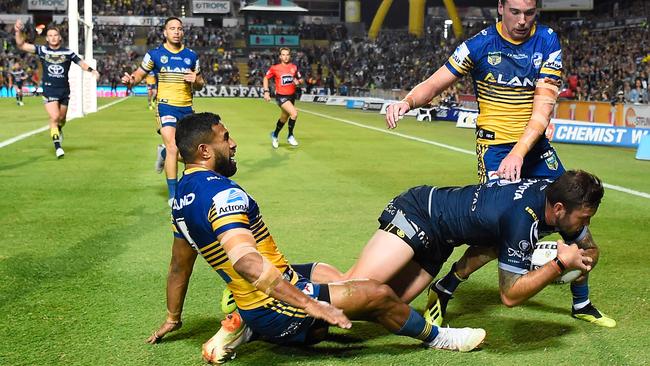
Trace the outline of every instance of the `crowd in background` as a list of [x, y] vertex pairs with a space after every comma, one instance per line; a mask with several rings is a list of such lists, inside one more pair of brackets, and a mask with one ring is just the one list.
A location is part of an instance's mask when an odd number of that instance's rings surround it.
[[[205, 79], [211, 84], [240, 84], [246, 79], [245, 84], [259, 86], [268, 68], [277, 61], [277, 50], [250, 51], [242, 48], [248, 33], [277, 34], [296, 32], [304, 40], [323, 40], [327, 43], [307, 42], [308, 46], [293, 51], [293, 61], [302, 71], [308, 93], [322, 88], [338, 93], [371, 92], [375, 89], [410, 89], [428, 77], [447, 60], [461, 40], [443, 37], [443, 26], [428, 25], [422, 38], [416, 38], [405, 31], [383, 30], [375, 41], [364, 37], [348, 37], [344, 24], [302, 24], [292, 25], [279, 22], [264, 25], [261, 19], [259, 23], [233, 29], [207, 25], [203, 27], [185, 27], [185, 44], [198, 52]], [[578, 20], [548, 17], [540, 22], [552, 27], [560, 37], [563, 49], [564, 83], [561, 98], [594, 101], [648, 103], [648, 86], [650, 82], [650, 29], [647, 20], [650, 15], [650, 5], [634, 0], [627, 3], [628, 7], [609, 9], [609, 13], [587, 12]], [[137, 37], [145, 38], [147, 50], [162, 43], [160, 27], [139, 28], [135, 27], [96, 25], [94, 35], [98, 68], [102, 72], [102, 82], [106, 83], [119, 78], [123, 70], [133, 70], [141, 59], [144, 48], [133, 47]], [[133, 2], [129, 0], [105, 0], [93, 4], [97, 13], [173, 15], [178, 13], [176, 9], [184, 4], [170, 0]], [[627, 26], [601, 28], [598, 22], [634, 17], [646, 17], [645, 23]], [[466, 77], [453, 88], [456, 94], [473, 94], [472, 78]], [[3, 52], [2, 66], [5, 72], [8, 63], [16, 58], [8, 46]], [[477, 22], [466, 29], [466, 35], [471, 36], [489, 25]], [[6, 7], [21, 3], [9, 0], [1, 5]], [[67, 39], [66, 25], [61, 24], [62, 36]], [[32, 57], [28, 63], [31, 70], [37, 70]], [[235, 48], [236, 39], [241, 39], [240, 48]], [[245, 64], [248, 71], [241, 69]]]
[[[184, 0], [101, 0], [92, 2], [93, 8], [93, 15], [98, 16], [108, 16], [123, 15], [144, 16], [157, 16], [161, 17], [174, 16], [178, 16], [183, 8], [188, 10], [188, 1]], [[84, 3], [81, 0], [80, 5]]]

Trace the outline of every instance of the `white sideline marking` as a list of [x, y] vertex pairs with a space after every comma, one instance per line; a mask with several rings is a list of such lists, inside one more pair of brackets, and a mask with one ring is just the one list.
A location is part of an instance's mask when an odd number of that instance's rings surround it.
[[[299, 110], [306, 113], [341, 122], [355, 126], [391, 135], [436, 146], [469, 155], [475, 156], [475, 152], [445, 144], [417, 137], [404, 134], [381, 128], [366, 125], [356, 122], [308, 110], [301, 108]], [[633, 195], [644, 198], [650, 199], [650, 194], [645, 192], [638, 191], [623, 187], [606, 183], [603, 182], [603, 186], [606, 188]]]
[[[47, 130], [49, 129], [49, 125], [27, 132], [4, 141], [0, 142], [0, 149], [14, 143], [22, 140], [31, 136]], [[124, 101], [130, 97], [125, 97], [112, 102], [102, 106], [98, 107], [98, 111], [102, 110], [109, 107]]]

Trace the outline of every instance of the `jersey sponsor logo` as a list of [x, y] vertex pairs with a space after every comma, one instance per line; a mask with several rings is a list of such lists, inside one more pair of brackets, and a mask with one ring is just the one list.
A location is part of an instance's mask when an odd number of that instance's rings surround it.
[[562, 56], [562, 52], [560, 49], [549, 54], [547, 61], [545, 62], [544, 67], [545, 67], [558, 70], [562, 69], [562, 62], [561, 60]]
[[471, 211], [473, 212], [476, 210], [480, 192], [482, 187], [480, 184], [474, 192], [471, 207]]
[[175, 210], [179, 210], [186, 206], [188, 206], [194, 202], [195, 198], [195, 194], [194, 193], [190, 193], [186, 195], [185, 195], [179, 199], [174, 198], [173, 205], [173, 209]]
[[165, 55], [164, 55], [160, 57], [160, 62], [164, 64], [166, 64], [168, 61], [168, 57]]
[[487, 61], [490, 65], [495, 66], [501, 63], [501, 52], [489, 52], [487, 56]]
[[294, 79], [293, 75], [289, 74], [284, 74], [286, 75], [281, 75], [281, 85], [288, 85], [293, 83], [293, 79]]
[[166, 123], [173, 123], [177, 122], [177, 118], [174, 116], [170, 115], [160, 116], [161, 122], [161, 123], [165, 124]]
[[[531, 259], [532, 254], [521, 250], [519, 250], [512, 248], [508, 248], [508, 257], [512, 257], [516, 258], [520, 261], [523, 262], [530, 261]], [[516, 263], [516, 261], [511, 261], [512, 263]]]
[[[538, 221], [538, 218], [534, 211], [534, 210], [527, 206], [525, 209], [526, 212], [532, 217], [534, 221]], [[545, 185], [544, 187], [546, 187]]]
[[496, 79], [492, 73], [488, 73], [484, 78], [484, 81], [490, 82], [502, 85], [518, 87], [534, 86], [534, 82], [525, 76], [522, 81], [517, 75], [508, 80], [505, 80], [505, 76], [502, 74], [497, 74]]
[[541, 53], [537, 52], [536, 51], [533, 55], [532, 60], [533, 66], [537, 69], [539, 69], [541, 67], [543, 55]]
[[218, 216], [227, 214], [238, 213], [247, 213], [249, 206], [249, 200], [247, 194], [239, 188], [233, 188], [228, 190], [222, 191], [213, 197], [213, 202], [217, 211]]
[[51, 65], [48, 65], [47, 69], [50, 76], [58, 77], [62, 77], [65, 71], [63, 66], [55, 64]]
[[520, 185], [517, 188], [515, 192], [514, 199], [512, 200], [518, 200], [522, 198], [525, 191], [531, 186], [537, 182], [537, 180], [525, 180], [527, 181], [522, 181]]
[[313, 285], [312, 283], [306, 283], [302, 291], [305, 294], [309, 296], [311, 296], [314, 294], [314, 290]]
[[173, 73], [187, 73], [191, 71], [192, 70], [188, 68], [176, 67], [164, 67], [164, 66], [160, 68], [160, 73], [164, 73], [168, 72]]
[[469, 50], [464, 42], [461, 45], [457, 47], [455, 51], [452, 55], [452, 59], [459, 65], [462, 65], [463, 60], [470, 54]]
[[515, 54], [509, 53], [505, 55], [513, 59], [519, 60], [528, 58], [528, 55], [526, 54]]

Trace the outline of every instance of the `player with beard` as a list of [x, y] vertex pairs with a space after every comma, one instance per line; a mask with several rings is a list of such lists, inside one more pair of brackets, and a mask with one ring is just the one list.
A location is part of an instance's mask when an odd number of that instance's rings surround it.
[[158, 172], [165, 171], [168, 189], [168, 196], [170, 206], [174, 196], [177, 184], [178, 162], [178, 152], [175, 141], [176, 122], [183, 117], [192, 113], [193, 97], [193, 91], [202, 89], [205, 83], [201, 73], [198, 56], [193, 50], [184, 47], [183, 42], [184, 31], [182, 21], [176, 17], [170, 17], [165, 20], [163, 31], [165, 42], [160, 46], [146, 53], [139, 68], [131, 74], [125, 72], [122, 81], [129, 89], [139, 83], [151, 72], [156, 73], [158, 89], [156, 97], [157, 101], [157, 131], [162, 137], [164, 147], [158, 147], [156, 163], [155, 167]]
[[61, 158], [65, 155], [61, 144], [63, 137], [62, 130], [66, 122], [66, 117], [70, 93], [70, 88], [68, 78], [68, 72], [73, 61], [85, 71], [91, 72], [98, 81], [100, 77], [99, 72], [93, 69], [74, 52], [62, 46], [62, 40], [59, 29], [55, 27], [48, 27], [46, 33], [46, 45], [37, 46], [26, 41], [22, 31], [24, 27], [21, 20], [17, 20], [14, 27], [17, 48], [25, 52], [35, 53], [41, 61], [43, 70], [43, 94], [46, 110], [49, 116], [50, 134], [54, 145], [56, 158]]
[[298, 112], [295, 107], [296, 93], [296, 86], [303, 82], [302, 76], [296, 65], [291, 62], [291, 50], [286, 47], [281, 47], [279, 57], [280, 63], [271, 66], [263, 79], [263, 84], [264, 98], [267, 102], [271, 100], [269, 86], [269, 79], [275, 79], [275, 94], [276, 102], [281, 110], [281, 115], [276, 124], [276, 128], [271, 134], [272, 144], [273, 148], [279, 148], [278, 134], [288, 121], [288, 143], [292, 146], [299, 146], [294, 134], [294, 130]]
[[[521, 178], [556, 179], [566, 171], [544, 133], [550, 121], [559, 92], [562, 69], [562, 52], [559, 38], [552, 28], [536, 23], [537, 8], [535, 0], [500, 0], [497, 11], [502, 18], [498, 23], [483, 30], [460, 45], [445, 64], [426, 80], [415, 87], [403, 100], [388, 107], [386, 121], [389, 128], [395, 128], [400, 117], [410, 110], [426, 104], [464, 76], [471, 75], [479, 107], [476, 132], [476, 150], [478, 161], [478, 174], [480, 182], [502, 179], [515, 181]], [[441, 324], [448, 303], [457, 287], [475, 271], [498, 256], [492, 248], [474, 246], [467, 249], [462, 258], [453, 264], [449, 273], [431, 285], [426, 317], [436, 324]], [[617, 322], [595, 308], [589, 298], [588, 276], [583, 276], [571, 284], [572, 300], [571, 316], [606, 327], [614, 327]], [[599, 254], [598, 246], [592, 240], [587, 252], [596, 260]]]
[[353, 280], [330, 284], [316, 284], [297, 273], [279, 250], [262, 218], [259, 205], [243, 188], [229, 178], [236, 173], [235, 151], [237, 146], [217, 114], [200, 113], [187, 116], [177, 123], [176, 142], [185, 163], [185, 170], [179, 182], [172, 209], [172, 222], [174, 230], [172, 257], [167, 280], [167, 316], [165, 321], [146, 341], [156, 344], [165, 334], [181, 328], [181, 313], [190, 278], [197, 255], [201, 255], [223, 279], [233, 294], [239, 311], [228, 315], [228, 321], [215, 336], [203, 346], [203, 356], [207, 361], [220, 363], [234, 357], [234, 347], [255, 338], [279, 344], [309, 344], [318, 342], [326, 336], [328, 324], [346, 328], [352, 327], [349, 318], [376, 321], [393, 333], [419, 339], [429, 348], [463, 351], [468, 351], [479, 345], [485, 337], [484, 329], [470, 329], [438, 328], [429, 324], [412, 308], [401, 301], [389, 287], [372, 280]]

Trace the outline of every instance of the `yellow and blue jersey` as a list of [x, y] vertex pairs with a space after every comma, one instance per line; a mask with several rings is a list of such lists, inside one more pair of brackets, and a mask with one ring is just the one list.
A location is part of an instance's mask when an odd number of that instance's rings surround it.
[[251, 230], [256, 242], [257, 250], [282, 273], [291, 284], [296, 284], [299, 276], [290, 269], [289, 265], [283, 254], [279, 251], [263, 220], [258, 206], [254, 199], [233, 181], [210, 170], [199, 168], [193, 168], [185, 171], [178, 185], [172, 208], [172, 224], [175, 236], [186, 240], [210, 265], [225, 281], [240, 309], [251, 310], [272, 303], [274, 299], [260, 291], [236, 272], [217, 237], [230, 229], [243, 228]]
[[200, 68], [198, 55], [190, 49], [183, 47], [179, 51], [175, 52], [168, 49], [164, 44], [147, 52], [144, 57], [140, 67], [147, 72], [155, 72], [158, 79], [158, 92], [157, 99], [159, 103], [167, 104], [172, 106], [185, 107], [192, 105], [192, 86], [183, 80], [184, 75], [192, 71], [200, 74]]
[[533, 99], [536, 81], [547, 77], [556, 80], [561, 79], [562, 65], [562, 54], [561, 47], [557, 34], [549, 27], [537, 24], [533, 26], [530, 37], [520, 42], [511, 39], [501, 31], [501, 22], [483, 30], [460, 45], [444, 65], [455, 75], [461, 77], [469, 73], [473, 78], [475, 92], [479, 106], [479, 115], [477, 121], [477, 127], [488, 132], [477, 136], [477, 143], [491, 145], [516, 142], [522, 134], [532, 113]]

